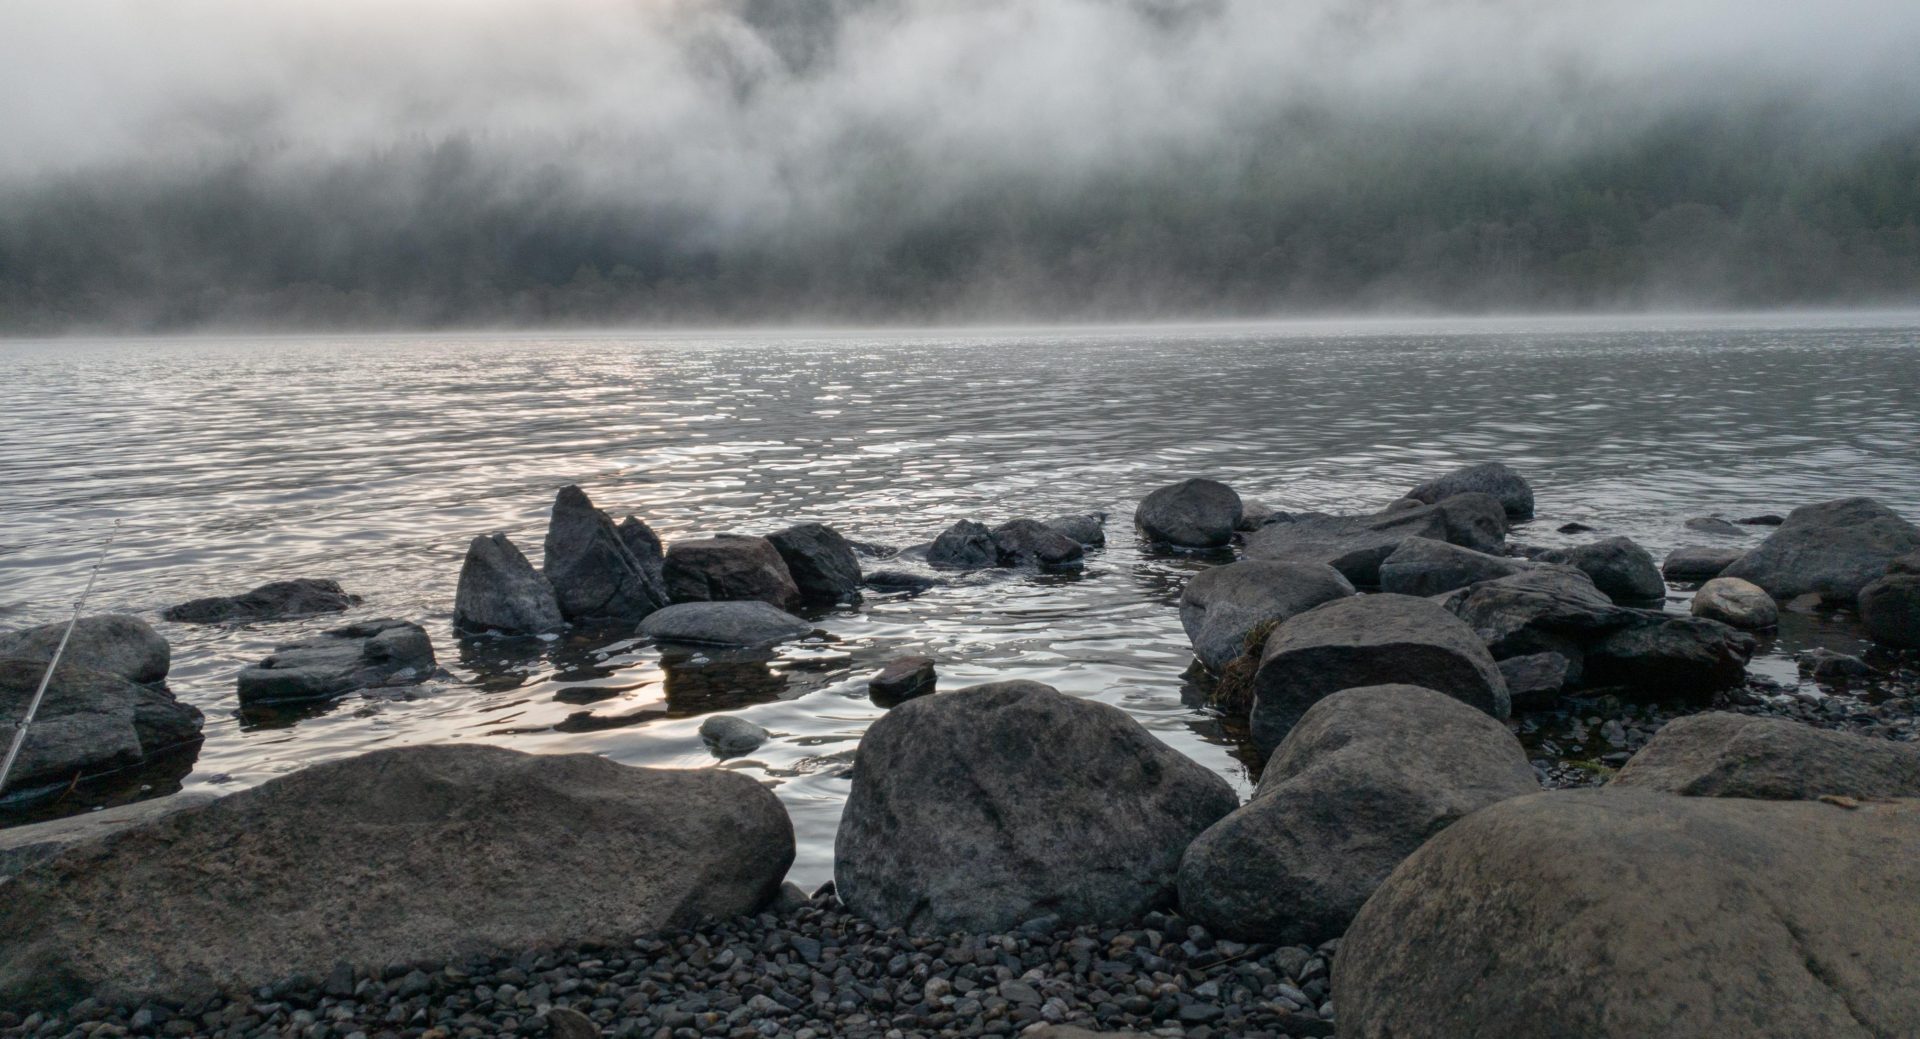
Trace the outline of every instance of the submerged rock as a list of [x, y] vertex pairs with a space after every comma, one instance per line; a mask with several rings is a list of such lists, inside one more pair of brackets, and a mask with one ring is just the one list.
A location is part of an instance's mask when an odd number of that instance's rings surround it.
[[1245, 652], [1247, 638], [1257, 627], [1282, 621], [1328, 601], [1355, 594], [1352, 585], [1334, 569], [1323, 564], [1260, 560], [1245, 560], [1203, 570], [1187, 583], [1179, 603], [1181, 623], [1202, 666], [1217, 674]]
[[889, 661], [869, 682], [870, 699], [885, 706], [891, 706], [934, 691], [937, 682], [936, 663], [930, 656], [906, 656]]
[[903, 593], [910, 594], [917, 594], [943, 584], [943, 580], [903, 571], [883, 570], [872, 572], [866, 576], [865, 583], [867, 588], [883, 594]]
[[1796, 508], [1770, 537], [1724, 570], [1724, 575], [1748, 580], [1782, 603], [1809, 593], [1840, 604], [1854, 603], [1862, 589], [1885, 573], [1895, 558], [1920, 550], [1920, 529], [1871, 498], [1855, 497]]
[[1503, 556], [1496, 556], [1421, 537], [1410, 537], [1400, 543], [1382, 563], [1380, 569], [1380, 588], [1385, 592], [1418, 596], [1433, 596], [1481, 582], [1511, 575], [1527, 568], [1528, 563]]
[[803, 596], [779, 550], [767, 538], [723, 533], [710, 538], [675, 542], [668, 551], [664, 571], [668, 594], [675, 603], [759, 600], [784, 610], [799, 606]]
[[[106, 614], [81, 617], [74, 625], [61, 659], [63, 663], [116, 676], [137, 683], [155, 683], [166, 679], [170, 665], [170, 647], [163, 637], [141, 618], [124, 614]], [[51, 660], [69, 624], [62, 621], [0, 634], [0, 656], [44, 662]]]
[[1052, 916], [1060, 926], [1126, 920], [1171, 902], [1179, 855], [1191, 839], [1237, 805], [1225, 780], [1159, 741], [1123, 711], [1030, 682], [1001, 682], [910, 700], [873, 723], [860, 742], [834, 852], [836, 893], [849, 907], [879, 925], [935, 934], [1005, 930], [1039, 917]]
[[1337, 599], [1291, 618], [1273, 631], [1261, 654], [1250, 725], [1255, 742], [1262, 747], [1276, 747], [1312, 705], [1340, 690], [1374, 685], [1417, 684], [1458, 699], [1499, 719], [1508, 717], [1510, 704], [1504, 680], [1492, 656], [1470, 627], [1430, 600], [1389, 593]]
[[666, 590], [658, 579], [658, 572], [637, 558], [608, 515], [595, 507], [579, 487], [570, 485], [558, 491], [544, 546], [544, 570], [564, 618], [576, 621], [637, 621], [669, 602]]
[[1911, 850], [1920, 844], [1920, 802], [1902, 801], [1846, 808], [1822, 803], [1679, 797], [1628, 790], [1555, 791], [1501, 802], [1457, 822], [1413, 854], [1373, 895], [1345, 936], [1333, 966], [1341, 1035], [1367, 1039], [1407, 1036], [1473, 1036], [1477, 1039], [1535, 1039], [1540, 1036], [1869, 1037], [1920, 1034], [1920, 926], [1887, 907], [1920, 904], [1920, 877]]
[[1139, 502], [1134, 521], [1147, 541], [1191, 548], [1226, 547], [1242, 518], [1243, 504], [1231, 487], [1217, 481], [1194, 478], [1156, 489]]
[[953, 524], [936, 538], [927, 552], [927, 563], [933, 567], [947, 569], [980, 569], [998, 565], [999, 553], [991, 531], [982, 524], [971, 520], [960, 520]]
[[161, 614], [164, 620], [181, 623], [241, 623], [280, 619], [344, 611], [360, 602], [359, 597], [347, 594], [336, 581], [328, 579], [299, 578], [264, 584], [240, 595], [199, 598], [166, 608]]
[[714, 715], [705, 719], [699, 729], [702, 739], [716, 756], [723, 759], [743, 756], [760, 747], [771, 735], [768, 730], [745, 719], [729, 715]]
[[1748, 630], [1760, 630], [1775, 627], [1778, 622], [1778, 609], [1771, 597], [1758, 587], [1738, 578], [1721, 577], [1706, 582], [1695, 594], [1689, 609], [1694, 616], [1715, 620], [1733, 627]]
[[639, 625], [639, 633], [659, 641], [727, 646], [757, 646], [809, 636], [814, 629], [811, 624], [768, 603], [756, 600], [679, 603], [657, 610]]
[[1043, 521], [1046, 526], [1086, 547], [1097, 547], [1105, 545], [1104, 525], [1107, 519], [1107, 512], [1092, 512], [1081, 514], [1068, 514], [1056, 516]]
[[1906, 649], [1920, 649], [1920, 574], [1909, 572], [1893, 572], [1867, 585], [1860, 593], [1858, 603], [1860, 619], [1873, 640], [1887, 646]]
[[1633, 694], [1708, 700], [1715, 692], [1741, 684], [1745, 677], [1745, 667], [1757, 646], [1752, 637], [1719, 622], [1705, 618], [1652, 614], [1587, 646], [1585, 658], [1585, 682], [1597, 685], [1620, 685]]
[[1740, 549], [1690, 546], [1675, 549], [1669, 553], [1661, 565], [1661, 573], [1667, 580], [1684, 581], [1706, 581], [1719, 576], [1729, 566], [1744, 554]]
[[1448, 696], [1410, 684], [1345, 689], [1313, 705], [1272, 755], [1252, 800], [1205, 831], [1186, 849], [1179, 872], [1180, 909], [1215, 933], [1245, 940], [1286, 944], [1318, 942], [1339, 936], [1375, 889], [1399, 863], [1435, 833], [1465, 815], [1498, 801], [1539, 791], [1539, 782], [1518, 741], [1501, 722]]
[[[52, 679], [2, 795], [132, 768], [199, 743], [203, 721], [202, 712], [163, 690], [127, 680], [122, 676], [94, 670], [63, 659]], [[0, 755], [10, 745], [47, 668], [44, 660], [0, 656]]]
[[1046, 525], [1032, 519], [1015, 519], [992, 530], [998, 565], [1012, 567], [1033, 566], [1052, 567], [1068, 565], [1081, 560], [1084, 550], [1080, 542]]
[[491, 746], [400, 747], [315, 766], [73, 849], [8, 881], [0, 907], [0, 1004], [18, 1007], [61, 1005], [88, 995], [105, 1001], [202, 994], [210, 988], [239, 989], [299, 972], [323, 978], [337, 962], [375, 966], [521, 953], [566, 942], [623, 946], [637, 934], [756, 912], [776, 891], [795, 853], [792, 827], [775, 794], [748, 776], [721, 769], [639, 769], [585, 754], [528, 755]]
[[418, 624], [394, 619], [378, 619], [331, 630], [316, 638], [279, 646], [270, 657], [238, 673], [238, 694], [243, 706], [328, 699], [370, 687], [414, 684], [430, 678], [435, 670], [435, 658], [430, 638]]
[[1920, 745], [1823, 729], [1795, 721], [1715, 712], [1679, 717], [1667, 723], [1612, 778], [1609, 788], [1639, 788], [1688, 796], [1804, 800], [1828, 796], [1875, 799], [1920, 797]]
[[555, 631], [566, 625], [550, 583], [503, 533], [475, 537], [470, 544], [461, 571], [455, 599], [454, 626], [463, 631], [476, 632], [495, 631], [507, 634], [534, 634]]
[[1535, 503], [1532, 487], [1518, 473], [1502, 463], [1492, 462], [1467, 467], [1418, 485], [1407, 493], [1407, 497], [1430, 505], [1461, 494], [1478, 493], [1491, 495], [1500, 502], [1507, 517], [1514, 522], [1524, 522], [1533, 519]]
[[804, 599], [819, 602], [848, 602], [858, 598], [862, 582], [861, 568], [853, 545], [832, 527], [817, 523], [804, 523], [770, 534], [767, 539], [776, 549]]

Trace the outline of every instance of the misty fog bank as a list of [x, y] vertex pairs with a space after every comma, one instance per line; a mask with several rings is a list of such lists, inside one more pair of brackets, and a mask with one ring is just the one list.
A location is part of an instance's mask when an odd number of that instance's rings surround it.
[[211, 327], [1127, 319], [1413, 309], [1431, 311], [1912, 303], [1920, 285], [1920, 5], [1872, 1], [1785, 13], [1711, 0], [1630, 1], [1548, 13], [1522, 0], [681, 0], [531, 4], [353, 0], [290, 10], [219, 0], [81, 2], [0, 10], [0, 88], [17, 101], [0, 114], [0, 330], [20, 332]]

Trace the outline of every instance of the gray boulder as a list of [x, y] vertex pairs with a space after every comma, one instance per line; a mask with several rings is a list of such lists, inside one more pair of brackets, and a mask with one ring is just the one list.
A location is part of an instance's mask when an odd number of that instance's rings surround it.
[[869, 697], [881, 705], [890, 706], [933, 692], [937, 682], [936, 663], [932, 658], [923, 656], [906, 656], [889, 661], [869, 682]]
[[1863, 587], [1858, 599], [1858, 610], [1861, 621], [1873, 640], [1887, 646], [1906, 649], [1920, 649], [1920, 574], [1896, 571]]
[[758, 646], [807, 636], [814, 630], [812, 624], [767, 603], [755, 600], [679, 603], [654, 612], [639, 625], [639, 633], [662, 642], [701, 644], [725, 646]]
[[1676, 581], [1705, 581], [1717, 577], [1744, 554], [1741, 549], [1693, 546], [1674, 549], [1661, 564], [1661, 573], [1666, 579]]
[[786, 610], [799, 606], [803, 597], [781, 554], [767, 538], [723, 533], [710, 538], [676, 541], [666, 555], [664, 574], [668, 594], [675, 603], [758, 600]]
[[89, 994], [107, 1003], [242, 988], [299, 973], [323, 977], [337, 961], [378, 970], [388, 964], [512, 954], [564, 944], [623, 946], [635, 935], [752, 913], [776, 893], [795, 852], [791, 823], [774, 793], [748, 776], [721, 769], [639, 769], [591, 755], [528, 755], [491, 746], [409, 746], [313, 766], [144, 826], [78, 845], [10, 880], [0, 904], [0, 1004], [18, 1007], [64, 1005]]
[[699, 734], [710, 750], [718, 757], [723, 759], [743, 756], [760, 747], [771, 735], [767, 729], [737, 716], [727, 715], [713, 715], [705, 719], [699, 729]]
[[933, 567], [945, 569], [980, 569], [998, 565], [999, 553], [991, 531], [982, 524], [968, 519], [956, 522], [938, 536], [928, 549], [926, 562]]
[[1558, 652], [1543, 652], [1499, 660], [1498, 665], [1508, 690], [1512, 710], [1545, 710], [1557, 706], [1563, 693], [1573, 682], [1574, 673], [1568, 657]]
[[508, 634], [534, 634], [558, 630], [566, 625], [551, 585], [503, 533], [475, 537], [470, 544], [461, 571], [455, 597], [454, 626], [463, 631], [476, 632], [495, 631]]
[[1500, 502], [1507, 517], [1516, 523], [1533, 519], [1535, 503], [1533, 491], [1525, 479], [1503, 463], [1493, 462], [1471, 466], [1420, 484], [1407, 493], [1407, 497], [1430, 505], [1461, 494], [1478, 493], [1491, 495]]
[[[129, 681], [121, 676], [82, 667], [63, 659], [53, 676], [2, 795], [138, 767], [160, 757], [195, 746], [201, 738], [202, 712], [161, 689]], [[44, 660], [0, 656], [0, 755], [10, 745], [47, 668]]]
[[1104, 525], [1108, 516], [1104, 511], [1080, 514], [1066, 514], [1053, 517], [1043, 521], [1046, 526], [1086, 547], [1096, 547], [1105, 545]]
[[0, 829], [0, 882], [17, 874], [30, 866], [54, 857], [74, 845], [129, 828], [143, 825], [181, 810], [209, 803], [218, 796], [207, 792], [179, 792], [173, 794], [45, 821]]
[[1433, 596], [1481, 582], [1511, 575], [1527, 568], [1527, 563], [1507, 557], [1491, 555], [1422, 537], [1410, 537], [1400, 543], [1382, 563], [1380, 569], [1380, 587], [1382, 591], [1417, 596]]
[[1663, 726], [1614, 776], [1609, 787], [1638, 788], [1687, 796], [1752, 798], [1775, 800], [1810, 800], [1829, 795], [1866, 799], [1920, 798], [1920, 745], [1817, 728], [1797, 721], [1714, 712], [1676, 718]]
[[1613, 604], [1582, 571], [1567, 566], [1541, 565], [1514, 575], [1479, 584], [1444, 598], [1445, 607], [1471, 627], [1498, 660], [1550, 651], [1563, 654], [1573, 669], [1568, 681], [1578, 683], [1585, 643], [1637, 622], [1639, 614]]
[[1188, 582], [1178, 603], [1182, 625], [1202, 666], [1216, 674], [1246, 652], [1246, 639], [1260, 625], [1282, 621], [1323, 603], [1355, 594], [1352, 585], [1334, 569], [1323, 564], [1260, 560], [1245, 560], [1205, 569]]
[[1180, 912], [1218, 933], [1245, 941], [1311, 945], [1340, 935], [1386, 875], [1433, 834], [1467, 814], [1506, 798], [1537, 792], [1540, 784], [1518, 741], [1501, 722], [1446, 695], [1412, 685], [1385, 685], [1339, 691], [1310, 708], [1271, 757], [1252, 800], [1205, 831], [1186, 849], [1179, 872]]
[[817, 523], [804, 523], [770, 534], [767, 539], [775, 548], [804, 599], [819, 602], [844, 602], [857, 599], [863, 581], [860, 564], [852, 544], [832, 527]]
[[362, 689], [420, 683], [435, 674], [435, 656], [429, 636], [420, 625], [395, 619], [378, 619], [331, 630], [316, 638], [279, 646], [270, 657], [238, 673], [238, 693], [242, 706], [329, 699]]
[[1666, 589], [1660, 570], [1646, 550], [1625, 536], [1616, 536], [1586, 545], [1543, 553], [1540, 559], [1573, 566], [1588, 575], [1598, 589], [1616, 603], [1645, 603], [1661, 599]]
[[1760, 630], [1775, 627], [1778, 622], [1778, 609], [1772, 598], [1757, 586], [1738, 578], [1720, 577], [1707, 582], [1696, 592], [1689, 609], [1694, 616], [1708, 618], [1743, 630]]
[[1038, 521], [1027, 519], [1015, 519], [992, 530], [998, 565], [1013, 567], [1037, 566], [1054, 567], [1077, 563], [1085, 553], [1080, 542]]
[[1267, 526], [1245, 537], [1247, 557], [1321, 563], [1333, 566], [1358, 587], [1375, 587], [1380, 584], [1382, 563], [1409, 538], [1421, 537], [1488, 553], [1502, 550], [1507, 521], [1498, 501], [1484, 494], [1454, 496], [1434, 505], [1424, 505], [1368, 516], [1309, 517]]
[[1920, 550], [1920, 529], [1871, 498], [1857, 497], [1809, 505], [1793, 510], [1782, 525], [1761, 544], [1728, 567], [1723, 575], [1742, 578], [1760, 586], [1781, 603], [1809, 593], [1842, 605], [1854, 602], [1863, 588], [1884, 574], [1895, 559]]
[[1585, 647], [1584, 684], [1621, 686], [1630, 695], [1709, 700], [1714, 692], [1743, 683], [1746, 666], [1757, 646], [1753, 637], [1719, 622], [1705, 618], [1650, 614], [1630, 626], [1614, 632]]
[[1205, 548], [1221, 547], [1229, 544], [1242, 516], [1243, 506], [1239, 496], [1228, 485], [1208, 479], [1189, 479], [1154, 490], [1136, 508], [1135, 523], [1148, 541], [1182, 547]]
[[1500, 719], [1510, 712], [1509, 696], [1499, 669], [1483, 643], [1467, 625], [1430, 600], [1391, 594], [1377, 594], [1337, 599], [1293, 617], [1275, 629], [1265, 645], [1254, 681], [1254, 704], [1249, 725], [1257, 745], [1276, 747], [1312, 705], [1340, 690], [1376, 685], [1415, 684], [1441, 692]]
[[1128, 920], [1172, 902], [1179, 854], [1194, 837], [1236, 807], [1237, 799], [1223, 778], [1160, 742], [1124, 711], [1067, 695], [1036, 682], [992, 683], [908, 701], [873, 723], [860, 741], [834, 852], [836, 893], [851, 909], [883, 927], [901, 927], [915, 933], [999, 932], [1044, 915], [1058, 918], [1062, 926]]
[[1822, 803], [1676, 797], [1637, 790], [1564, 790], [1507, 800], [1460, 820], [1415, 852], [1374, 894], [1346, 934], [1332, 968], [1342, 1037], [1471, 1036], [1480, 1039], [1629, 1036], [1865, 1039], [1920, 1034], [1920, 916], [1889, 908], [1920, 905], [1920, 801], [1900, 801], [1847, 808]]
[[609, 516], [595, 507], [580, 487], [570, 485], [558, 491], [544, 545], [544, 570], [564, 618], [576, 621], [637, 621], [670, 601], [657, 573], [632, 552]]
[[329, 579], [300, 578], [264, 584], [240, 595], [200, 598], [166, 608], [162, 613], [163, 619], [179, 623], [246, 623], [345, 611], [361, 601], [358, 597], [346, 593], [337, 582]]
[[[112, 675], [134, 682], [152, 683], [164, 680], [170, 668], [170, 649], [166, 640], [141, 618], [125, 614], [105, 614], [82, 617], [75, 623], [61, 662]], [[61, 621], [0, 634], [0, 656], [45, 662], [52, 659], [69, 622]]]

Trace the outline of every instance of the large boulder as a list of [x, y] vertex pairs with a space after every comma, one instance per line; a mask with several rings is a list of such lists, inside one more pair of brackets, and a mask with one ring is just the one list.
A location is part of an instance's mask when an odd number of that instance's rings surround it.
[[238, 695], [243, 706], [330, 699], [359, 689], [420, 683], [435, 674], [435, 656], [429, 636], [420, 625], [395, 619], [378, 619], [331, 630], [315, 638], [279, 646], [270, 656], [238, 673]]
[[76, 844], [95, 839], [117, 831], [143, 825], [178, 811], [208, 803], [219, 796], [207, 791], [181, 792], [59, 818], [0, 829], [0, 881], [14, 876], [35, 864], [52, 858]]
[[998, 565], [999, 553], [991, 531], [982, 524], [971, 520], [961, 520], [954, 523], [937, 537], [927, 551], [927, 561], [930, 566], [945, 569], [981, 569]]
[[1661, 565], [1661, 573], [1667, 580], [1680, 581], [1705, 581], [1720, 576], [1730, 565], [1744, 554], [1741, 549], [1697, 546], [1686, 546], [1674, 550], [1667, 555]]
[[1745, 677], [1745, 668], [1757, 646], [1753, 637], [1708, 618], [1650, 614], [1632, 625], [1609, 634], [1586, 647], [1583, 680], [1585, 684], [1621, 686], [1632, 696], [1682, 698], [1705, 702], [1714, 692], [1741, 684]]
[[665, 642], [734, 646], [758, 646], [807, 636], [814, 630], [811, 624], [768, 603], [755, 600], [677, 603], [652, 613], [639, 626], [638, 633]]
[[1323, 564], [1260, 560], [1245, 560], [1205, 569], [1188, 582], [1178, 603], [1182, 625], [1202, 666], [1216, 674], [1245, 653], [1248, 636], [1261, 625], [1280, 622], [1323, 603], [1355, 594], [1353, 587], [1339, 572]]
[[1734, 562], [1722, 573], [1754, 582], [1781, 603], [1809, 593], [1836, 603], [1853, 603], [1864, 587], [1884, 574], [1896, 558], [1920, 550], [1920, 529], [1871, 498], [1855, 497], [1796, 508], [1766, 541]]
[[[103, 614], [78, 618], [61, 658], [62, 663], [114, 675], [133, 682], [152, 683], [164, 680], [170, 668], [170, 648], [165, 639], [141, 618], [125, 614]], [[0, 634], [0, 656], [49, 662], [59, 645], [69, 622], [62, 621]]]
[[1920, 574], [1896, 572], [1876, 580], [1863, 588], [1858, 599], [1859, 616], [1870, 636], [1877, 642], [1891, 647], [1920, 650]]
[[162, 613], [163, 620], [181, 623], [247, 623], [345, 611], [360, 602], [359, 597], [347, 594], [335, 580], [314, 578], [297, 578], [264, 584], [240, 595], [207, 597], [193, 600], [166, 608]]
[[710, 538], [676, 541], [667, 552], [664, 574], [668, 593], [674, 603], [709, 601], [758, 600], [786, 610], [800, 606], [803, 596], [779, 551], [767, 538], [723, 533]]
[[0, 904], [0, 1005], [60, 1005], [90, 994], [106, 1002], [250, 987], [298, 973], [322, 976], [338, 961], [378, 970], [389, 964], [520, 953], [565, 944], [625, 945], [634, 935], [754, 912], [775, 893], [795, 853], [792, 826], [776, 795], [748, 776], [724, 770], [640, 769], [592, 755], [531, 755], [483, 745], [431, 745], [384, 750], [308, 768], [198, 807], [70, 849], [9, 881]]
[[1084, 549], [1080, 542], [1038, 521], [1030, 519], [1016, 519], [993, 529], [992, 534], [999, 565], [1011, 567], [1057, 567], [1076, 563], [1083, 557]]
[[1610, 786], [1645, 789], [1690, 796], [1804, 800], [1830, 795], [1867, 799], [1920, 798], [1920, 745], [1817, 728], [1797, 721], [1713, 712], [1680, 717], [1665, 724], [1613, 777]]
[[[161, 689], [129, 681], [121, 676], [83, 667], [63, 659], [51, 678], [44, 698], [1, 795], [128, 769], [199, 743], [203, 721], [202, 712]], [[0, 754], [10, 745], [47, 668], [45, 660], [0, 656]]]
[[1696, 1037], [1873, 1039], [1920, 1034], [1920, 914], [1906, 910], [1920, 902], [1920, 800], [1864, 804], [1852, 809], [1823, 803], [1701, 798], [1607, 789], [1551, 792], [1505, 801], [1475, 813], [1439, 834], [1401, 865], [1366, 904], [1345, 936], [1332, 969], [1342, 1037], [1471, 1036], [1481, 1039]]
[[1117, 708], [1060, 693], [1036, 682], [995, 683], [909, 700], [873, 723], [860, 741], [835, 847], [835, 882], [838, 895], [850, 908], [880, 925], [920, 933], [1001, 932], [1038, 917], [1055, 916], [1064, 925], [1126, 921], [1172, 902], [1179, 854], [1194, 837], [1236, 807], [1237, 799], [1223, 778], [1155, 739], [1144, 727]]
[[1223, 483], [1206, 479], [1189, 479], [1154, 490], [1140, 502], [1135, 512], [1135, 523], [1147, 541], [1183, 547], [1204, 548], [1221, 547], [1229, 544], [1242, 515], [1243, 504], [1237, 493]]
[[1690, 605], [1690, 611], [1694, 616], [1703, 617], [1745, 630], [1760, 630], [1775, 627], [1778, 622], [1778, 609], [1772, 598], [1757, 586], [1738, 578], [1720, 577], [1706, 582], [1696, 593]]
[[1623, 535], [1589, 544], [1542, 554], [1542, 559], [1575, 567], [1588, 575], [1598, 589], [1616, 603], [1645, 603], [1663, 598], [1665, 591], [1665, 584], [1660, 570], [1647, 550]]
[[1506, 517], [1498, 501], [1482, 493], [1454, 496], [1437, 504], [1392, 510], [1371, 516], [1317, 516], [1269, 525], [1245, 537], [1247, 557], [1321, 563], [1333, 566], [1358, 587], [1376, 587], [1381, 583], [1381, 565], [1409, 538], [1420, 537], [1488, 553], [1502, 550], [1506, 528]]
[[1278, 626], [1265, 644], [1254, 680], [1254, 704], [1249, 722], [1255, 742], [1264, 747], [1276, 747], [1311, 706], [1342, 689], [1391, 684], [1416, 684], [1449, 695], [1496, 718], [1506, 718], [1511, 710], [1507, 690], [1495, 661], [1471, 628], [1431, 600], [1388, 593], [1337, 599], [1297, 615]]
[[1496, 556], [1422, 537], [1411, 537], [1401, 542], [1380, 566], [1380, 587], [1382, 591], [1417, 596], [1431, 596], [1517, 573], [1527, 568], [1528, 563], [1505, 556]]
[[858, 558], [851, 543], [832, 527], [818, 523], [802, 523], [771, 534], [766, 538], [775, 548], [804, 599], [816, 602], [847, 602], [858, 598], [863, 579]]
[[1273, 754], [1251, 801], [1208, 829], [1187, 848], [1179, 873], [1180, 911], [1220, 935], [1275, 944], [1314, 944], [1340, 935], [1370, 895], [1395, 867], [1433, 834], [1463, 816], [1498, 801], [1539, 791], [1539, 781], [1520, 744], [1504, 724], [1446, 695], [1412, 685], [1384, 685], [1340, 691], [1312, 706]]
[[1502, 463], [1493, 462], [1471, 466], [1422, 483], [1413, 488], [1405, 497], [1424, 503], [1432, 504], [1457, 495], [1472, 493], [1488, 494], [1500, 501], [1507, 517], [1514, 522], [1523, 522], [1533, 518], [1535, 504], [1533, 491], [1527, 481], [1516, 472]]
[[468, 632], [496, 631], [507, 634], [537, 634], [556, 630], [566, 625], [552, 587], [547, 578], [534, 567], [504, 533], [476, 536], [470, 543], [459, 578], [455, 598], [454, 627]]
[[670, 601], [657, 571], [637, 557], [607, 514], [595, 507], [580, 487], [569, 485], [558, 491], [544, 545], [544, 573], [552, 587], [564, 618], [577, 621], [637, 621]]

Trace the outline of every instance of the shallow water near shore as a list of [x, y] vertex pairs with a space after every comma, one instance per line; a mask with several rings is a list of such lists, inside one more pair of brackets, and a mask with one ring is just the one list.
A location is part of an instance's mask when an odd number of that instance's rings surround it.
[[[1766, 528], [1727, 538], [1685, 529], [1689, 516], [1782, 513], [1807, 502], [1863, 493], [1920, 519], [1920, 314], [1423, 322], [888, 333], [558, 334], [0, 342], [0, 629], [62, 619], [108, 526], [123, 527], [88, 610], [144, 613], [173, 644], [172, 690], [207, 713], [206, 742], [182, 785], [226, 792], [323, 759], [411, 741], [480, 740], [536, 752], [592, 752], [634, 765], [737, 768], [776, 784], [799, 833], [798, 881], [826, 880], [851, 749], [881, 709], [866, 698], [866, 680], [885, 658], [912, 651], [939, 659], [942, 688], [1027, 677], [1123, 708], [1167, 741], [1249, 791], [1248, 752], [1182, 689], [1190, 654], [1174, 606], [1184, 580], [1215, 558], [1145, 553], [1130, 530], [1133, 503], [1159, 483], [1206, 474], [1278, 509], [1352, 511], [1381, 507], [1419, 480], [1466, 461], [1505, 460], [1534, 482], [1540, 515], [1512, 540], [1548, 546], [1625, 533], [1661, 556], [1679, 544], [1757, 544]], [[461, 558], [472, 535], [504, 530], [536, 560], [554, 490], [578, 482], [613, 515], [640, 514], [668, 540], [720, 532], [764, 533], [803, 519], [829, 522], [857, 540], [903, 546], [927, 541], [952, 521], [1109, 510], [1108, 544], [1074, 574], [981, 571], [915, 597], [881, 596], [817, 615], [820, 637], [759, 656], [672, 656], [623, 631], [576, 632], [558, 640], [456, 640], [449, 619]], [[241, 715], [233, 674], [281, 644], [355, 619], [385, 615], [425, 623], [452, 681], [295, 712]], [[168, 625], [154, 611], [176, 602], [296, 576], [333, 577], [366, 601], [352, 613], [240, 627]], [[1792, 651], [1815, 644], [1858, 654], [1866, 648], [1847, 618], [1791, 614], [1752, 671], [1793, 686]], [[703, 715], [736, 712], [776, 734], [749, 758], [717, 763], [696, 734]], [[1597, 529], [1571, 538], [1553, 530], [1571, 520]]]

